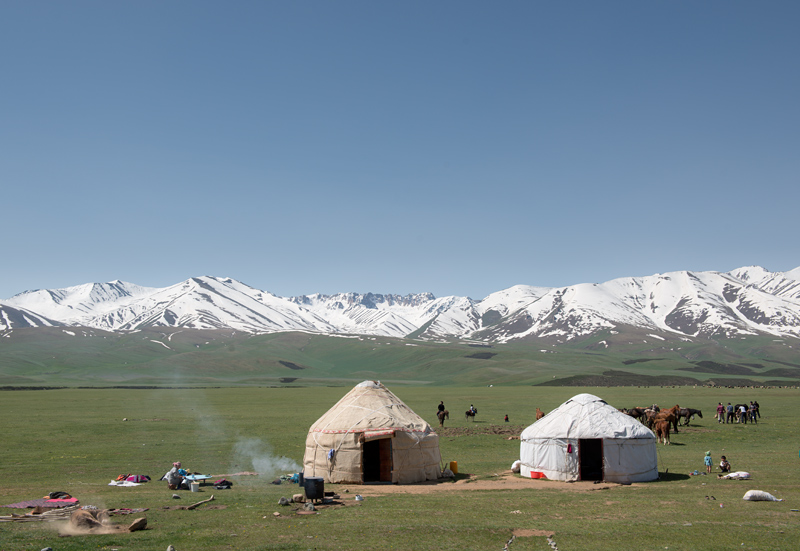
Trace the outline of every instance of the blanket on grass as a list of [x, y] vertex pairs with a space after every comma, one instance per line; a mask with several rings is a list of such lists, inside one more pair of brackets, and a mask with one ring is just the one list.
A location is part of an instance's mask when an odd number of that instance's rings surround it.
[[41, 498], [39, 499], [29, 500], [11, 504], [3, 505], [1, 507], [12, 508], [34, 508], [38, 507], [47, 508], [60, 508], [70, 506], [78, 503], [78, 498], [58, 499]]

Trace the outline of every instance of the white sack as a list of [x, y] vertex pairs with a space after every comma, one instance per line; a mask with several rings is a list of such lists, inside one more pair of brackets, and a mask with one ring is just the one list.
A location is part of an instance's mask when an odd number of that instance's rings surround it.
[[773, 496], [767, 492], [756, 490], [750, 490], [743, 495], [743, 500], [754, 501], [783, 501], [782, 499], [778, 499]]

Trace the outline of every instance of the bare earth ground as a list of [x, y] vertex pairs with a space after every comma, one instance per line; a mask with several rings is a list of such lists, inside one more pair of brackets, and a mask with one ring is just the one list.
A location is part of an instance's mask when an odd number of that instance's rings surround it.
[[554, 489], [562, 491], [585, 492], [597, 490], [602, 490], [624, 486], [617, 483], [596, 483], [589, 481], [563, 482], [558, 481], [526, 479], [508, 470], [488, 479], [480, 479], [470, 475], [456, 480], [444, 479], [413, 484], [399, 485], [394, 484], [360, 485], [336, 485], [338, 494], [347, 493], [374, 496], [397, 494], [428, 494], [438, 492], [480, 490], [521, 490]]

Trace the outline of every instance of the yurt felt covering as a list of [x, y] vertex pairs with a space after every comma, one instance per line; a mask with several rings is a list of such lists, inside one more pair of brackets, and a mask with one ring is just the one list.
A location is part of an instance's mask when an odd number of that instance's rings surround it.
[[438, 436], [427, 423], [381, 383], [374, 381], [364, 381], [355, 387], [312, 425], [307, 436], [303, 466], [305, 477], [322, 477], [328, 483], [353, 483], [386, 482], [405, 484], [437, 479], [442, 471]]
[[[596, 396], [589, 394], [581, 394], [572, 398], [525, 429], [520, 436], [521, 476], [536, 478], [543, 476], [549, 479], [571, 481], [584, 479], [600, 479], [611, 482], [638, 482], [658, 479], [656, 442], [655, 435], [639, 421], [619, 411]], [[596, 456], [596, 465], [589, 478], [586, 474], [593, 462], [590, 456]]]

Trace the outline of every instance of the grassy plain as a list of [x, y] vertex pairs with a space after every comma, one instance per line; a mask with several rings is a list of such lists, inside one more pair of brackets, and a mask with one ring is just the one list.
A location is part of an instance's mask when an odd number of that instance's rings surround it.
[[380, 379], [391, 385], [423, 386], [462, 385], [470, 386], [556, 383], [560, 385], [592, 386], [689, 384], [711, 382], [726, 386], [796, 386], [800, 381], [800, 362], [797, 358], [798, 339], [775, 339], [761, 335], [734, 339], [688, 339], [672, 337], [670, 341], [644, 331], [596, 335], [564, 344], [548, 339], [492, 345], [461, 342], [434, 342], [383, 337], [314, 335], [306, 333], [278, 333], [258, 336], [228, 330], [208, 331], [165, 328], [115, 334], [90, 328], [49, 328], [17, 329], [0, 334], [0, 386], [117, 386], [128, 385], [191, 386], [351, 386], [365, 379]]
[[[800, 422], [795, 415], [800, 389], [716, 389], [704, 387], [578, 388], [517, 386], [423, 387], [387, 385], [420, 415], [432, 421], [436, 404], [442, 399], [453, 414], [439, 440], [444, 461], [458, 461], [462, 487], [447, 482], [427, 493], [371, 493], [358, 505], [342, 486], [326, 485], [325, 489], [338, 491], [348, 506], [323, 510], [315, 515], [300, 516], [277, 504], [279, 497], [300, 493], [296, 484], [270, 484], [277, 474], [293, 472], [301, 461], [307, 428], [352, 387], [160, 389], [145, 390], [75, 389], [1, 392], [0, 505], [37, 498], [53, 491], [67, 491], [85, 504], [116, 508], [147, 508], [148, 530], [127, 534], [59, 537], [54, 523], [0, 523], [0, 549], [7, 551], [38, 550], [48, 546], [58, 551], [101, 549], [127, 551], [162, 550], [171, 544], [178, 550], [334, 550], [338, 549], [419, 550], [501, 549], [516, 531], [521, 535], [508, 546], [511, 551], [549, 549], [544, 533], [551, 533], [560, 550], [664, 550], [795, 549], [800, 536], [800, 492], [798, 453]], [[498, 478], [519, 455], [519, 442], [491, 432], [495, 425], [520, 431], [533, 421], [536, 406], [548, 412], [579, 392], [592, 392], [618, 408], [655, 403], [703, 409], [704, 416], [672, 437], [673, 445], [659, 447], [660, 481], [601, 489], [585, 482], [566, 487], [547, 481], [531, 481], [520, 490], [470, 490], [471, 485]], [[262, 476], [227, 476], [236, 483], [230, 491], [205, 488], [202, 493], [180, 492], [180, 501], [158, 479], [176, 459], [192, 470], [218, 475], [257, 470]], [[712, 418], [716, 403], [758, 399], [764, 416], [757, 425], [720, 425]], [[716, 463], [724, 453], [736, 470], [749, 470], [752, 481], [729, 481], [710, 476], [688, 476], [693, 469], [701, 470], [704, 451], [710, 450]], [[107, 486], [120, 473], [150, 474], [154, 481], [133, 489]], [[782, 502], [745, 502], [741, 498], [748, 489], [761, 489], [786, 500]], [[173, 509], [213, 495], [216, 501], [192, 511]], [[475, 424], [464, 421], [462, 413], [472, 403], [480, 410]], [[129, 523], [134, 516], [113, 518], [118, 523]], [[21, 511], [0, 507], [0, 516]]]

